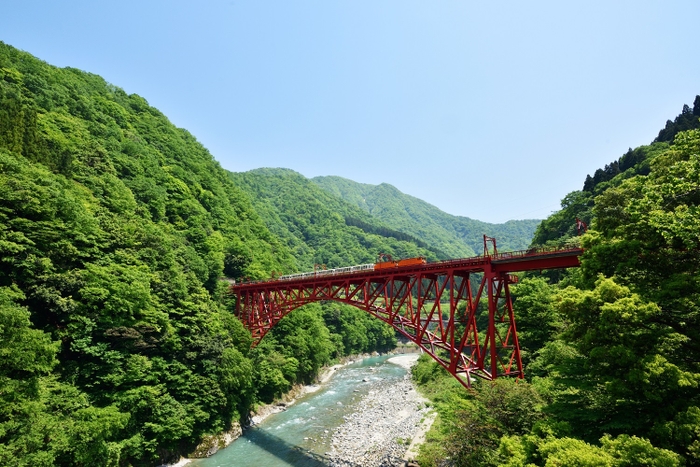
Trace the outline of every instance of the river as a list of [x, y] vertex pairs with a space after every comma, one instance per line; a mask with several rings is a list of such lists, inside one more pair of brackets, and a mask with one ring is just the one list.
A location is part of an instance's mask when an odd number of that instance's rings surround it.
[[244, 430], [243, 435], [229, 446], [209, 458], [191, 461], [187, 467], [279, 467], [292, 466], [319, 467], [329, 465], [330, 461], [326, 454], [331, 450], [331, 438], [335, 430], [360, 409], [360, 402], [371, 390], [376, 391], [378, 386], [397, 384], [404, 379], [407, 372], [405, 368], [388, 362], [389, 356], [379, 356], [364, 359], [338, 369], [330, 380], [323, 384], [321, 388], [300, 398], [283, 412], [270, 415], [259, 424]]

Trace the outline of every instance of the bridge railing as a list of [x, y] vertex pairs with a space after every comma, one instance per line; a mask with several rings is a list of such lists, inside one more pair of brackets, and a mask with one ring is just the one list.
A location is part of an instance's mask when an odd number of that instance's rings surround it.
[[543, 246], [539, 247], [535, 247], [525, 250], [521, 250], [494, 254], [489, 257], [493, 260], [501, 260], [525, 258], [533, 256], [537, 256], [558, 254], [580, 252], [581, 248], [579, 247], [559, 246]]
[[[425, 267], [426, 268], [446, 266], [460, 264], [479, 264], [494, 260], [496, 261], [525, 259], [531, 257], [546, 255], [551, 255], [580, 252], [581, 247], [555, 246], [542, 246], [527, 249], [507, 252], [482, 255], [459, 259], [444, 260], [427, 263], [419, 266], [411, 266], [419, 268]], [[374, 263], [337, 268], [333, 269], [291, 274], [269, 279], [236, 282], [235, 285], [250, 285], [274, 282], [292, 281], [302, 279], [309, 279], [319, 277], [352, 274], [363, 274], [374, 270]], [[389, 268], [382, 271], [390, 271], [393, 269]]]

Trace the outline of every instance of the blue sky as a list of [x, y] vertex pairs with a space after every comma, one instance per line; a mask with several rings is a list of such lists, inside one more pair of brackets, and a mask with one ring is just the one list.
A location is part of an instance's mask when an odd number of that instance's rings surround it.
[[70, 66], [97, 74], [129, 93], [139, 94], [169, 117], [174, 124], [190, 131], [228, 171], [245, 171], [260, 167], [288, 167], [306, 176], [337, 175], [370, 185], [386, 182], [449, 213], [491, 222], [548, 216], [568, 192], [581, 188], [586, 175], [621, 156], [628, 148], [650, 143], [661, 128], [700, 92], [700, 65], [697, 36], [700, 1], [566, 1], [514, 2], [350, 0], [287, 1], [217, 0], [190, 1], [4, 0], [0, 17], [0, 40], [59, 67]]

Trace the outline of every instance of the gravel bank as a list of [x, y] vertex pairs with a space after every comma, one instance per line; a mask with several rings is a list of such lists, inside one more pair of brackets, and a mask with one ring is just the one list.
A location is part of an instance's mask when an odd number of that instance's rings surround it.
[[[331, 447], [327, 455], [330, 467], [377, 467], [400, 466], [405, 464], [404, 455], [410, 443], [422, 430], [421, 421], [429, 416], [430, 410], [425, 407], [425, 399], [417, 393], [408, 374], [398, 384], [388, 384], [382, 381], [373, 382], [370, 391], [359, 404], [358, 411], [345, 418], [346, 422], [333, 433]], [[391, 362], [409, 368], [417, 360], [417, 355], [390, 358]]]

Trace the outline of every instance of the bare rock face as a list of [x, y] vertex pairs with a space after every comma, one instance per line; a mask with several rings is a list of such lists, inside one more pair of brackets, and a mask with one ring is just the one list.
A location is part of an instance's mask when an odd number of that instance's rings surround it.
[[242, 435], [242, 429], [239, 423], [235, 422], [228, 431], [214, 435], [205, 436], [193, 452], [187, 455], [188, 458], [203, 458], [210, 457], [221, 449], [225, 448]]

